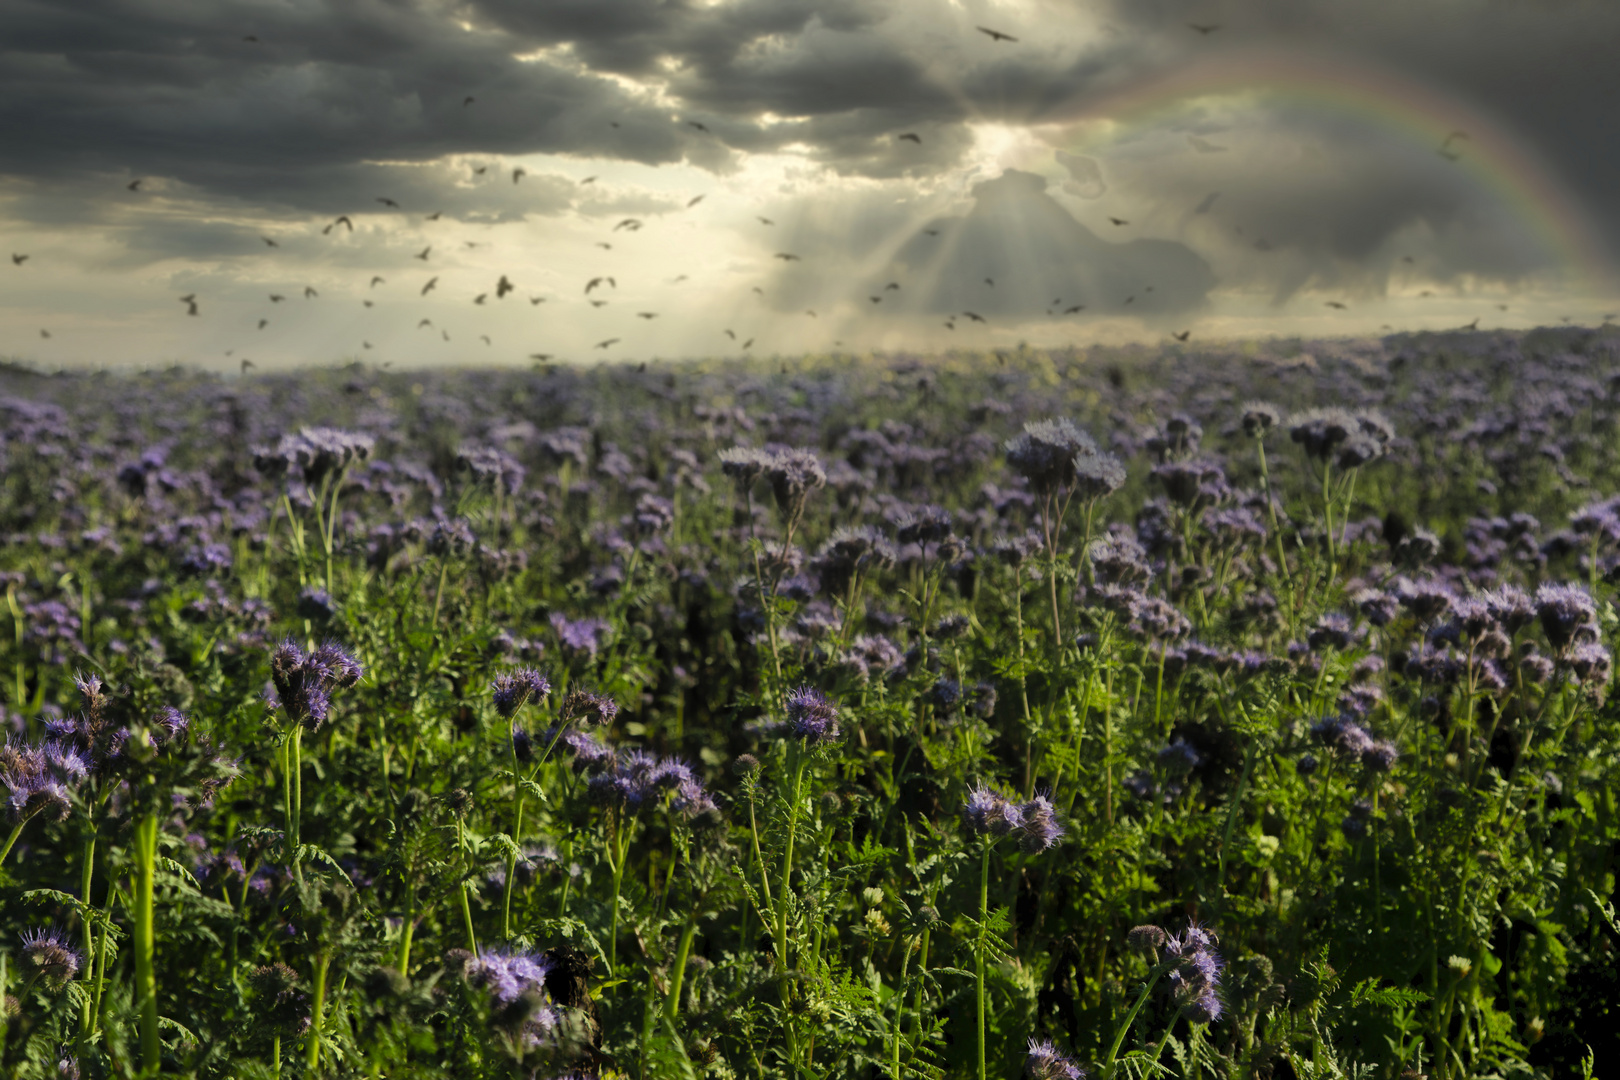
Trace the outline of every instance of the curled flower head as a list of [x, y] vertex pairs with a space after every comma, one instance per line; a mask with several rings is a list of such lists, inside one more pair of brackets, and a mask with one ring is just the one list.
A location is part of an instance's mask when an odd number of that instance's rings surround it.
[[1067, 419], [1026, 422], [1023, 433], [1005, 444], [1007, 465], [1028, 481], [1031, 490], [1043, 496], [1075, 483], [1075, 462], [1077, 458], [1098, 453], [1096, 442]]
[[363, 675], [362, 666], [334, 642], [326, 642], [307, 656], [290, 637], [277, 644], [271, 655], [271, 672], [275, 693], [272, 704], [282, 709], [290, 720], [312, 731], [317, 730], [328, 717], [332, 690], [353, 686]]
[[790, 735], [800, 738], [810, 745], [835, 741], [840, 735], [837, 706], [819, 690], [809, 687], [801, 687], [788, 694], [785, 703], [786, 723], [785, 728]]
[[983, 783], [969, 792], [961, 812], [963, 822], [971, 832], [994, 840], [1009, 836], [1015, 837], [1024, 851], [1038, 853], [1058, 844], [1065, 832], [1049, 796], [1043, 793], [1024, 803], [1017, 803], [1004, 794]]
[[1032, 1080], [1085, 1080], [1086, 1072], [1073, 1060], [1060, 1053], [1051, 1041], [1038, 1041], [1031, 1038], [1025, 1060], [1025, 1071]]
[[1549, 642], [1555, 649], [1562, 649], [1578, 640], [1596, 640], [1596, 607], [1590, 595], [1578, 585], [1547, 583], [1538, 588], [1534, 598], [1536, 613]]
[[1259, 401], [1249, 401], [1242, 406], [1242, 426], [1246, 435], [1253, 438], [1260, 438], [1283, 421], [1281, 410], [1267, 402]]
[[565, 721], [577, 719], [590, 724], [603, 725], [611, 724], [618, 714], [619, 708], [616, 702], [610, 697], [597, 693], [581, 690], [573, 690], [564, 698], [560, 711], [560, 718]]
[[53, 991], [59, 990], [79, 972], [83, 958], [81, 952], [71, 944], [67, 933], [56, 928], [25, 931], [21, 934], [23, 958], [44, 980]]
[[549, 681], [537, 671], [529, 668], [523, 668], [514, 672], [502, 674], [496, 677], [491, 686], [493, 703], [499, 715], [505, 719], [511, 719], [522, 706], [532, 700], [537, 702], [548, 694], [550, 689]]

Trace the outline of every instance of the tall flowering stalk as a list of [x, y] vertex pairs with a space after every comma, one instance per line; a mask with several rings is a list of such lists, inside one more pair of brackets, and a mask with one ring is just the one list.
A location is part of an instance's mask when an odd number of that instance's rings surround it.
[[991, 851], [998, 841], [1007, 837], [1014, 837], [1023, 851], [1032, 854], [1047, 850], [1061, 840], [1065, 831], [1057, 818], [1056, 808], [1046, 795], [1037, 795], [1027, 802], [1019, 803], [992, 788], [982, 784], [970, 792], [961, 811], [963, 822], [969, 831], [980, 838], [981, 858], [979, 915], [973, 947], [975, 963], [977, 1055], [977, 1076], [982, 1080], [987, 1077], [985, 1021], [986, 996], [985, 959], [993, 948], [988, 898]]
[[1182, 935], [1172, 935], [1156, 925], [1137, 926], [1127, 934], [1127, 946], [1148, 959], [1153, 965], [1134, 1004], [1117, 1030], [1100, 1068], [1102, 1080], [1113, 1080], [1119, 1070], [1119, 1052], [1137, 1016], [1160, 978], [1167, 978], [1172, 987], [1172, 1002], [1176, 1008], [1151, 1056], [1131, 1070], [1135, 1074], [1155, 1066], [1178, 1019], [1183, 1015], [1193, 1024], [1202, 1025], [1217, 1022], [1224, 1011], [1220, 985], [1226, 963], [1215, 950], [1216, 938], [1209, 930], [1191, 922]]
[[328, 641], [307, 654], [289, 637], [278, 645], [271, 655], [271, 674], [275, 692], [269, 703], [272, 709], [280, 712], [289, 728], [281, 756], [288, 856], [301, 887], [301, 742], [305, 731], [316, 732], [329, 717], [332, 693], [337, 689], [353, 687], [363, 675], [363, 668], [336, 643]]
[[515, 790], [515, 805], [511, 847], [508, 853], [503, 909], [502, 939], [511, 941], [511, 902], [516, 864], [522, 835], [526, 793], [521, 771], [522, 764], [532, 757], [532, 739], [516, 724], [516, 716], [522, 706], [532, 701], [538, 705], [550, 692], [550, 682], [536, 670], [526, 668], [496, 677], [491, 689], [493, 702], [498, 714], [509, 723], [508, 749]]

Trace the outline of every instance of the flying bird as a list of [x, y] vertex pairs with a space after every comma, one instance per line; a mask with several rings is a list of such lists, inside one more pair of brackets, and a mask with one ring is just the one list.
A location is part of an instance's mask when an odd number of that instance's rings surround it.
[[580, 180], [578, 185], [583, 186], [591, 184], [598, 179], [594, 175]]
[[990, 287], [994, 287], [995, 285], [993, 278], [987, 277], [983, 279], [985, 284]]
[[744, 350], [750, 349], [753, 344], [755, 339], [751, 338], [742, 344], [741, 348]]
[[255, 35], [250, 34], [243, 37], [242, 42], [260, 44], [260, 39]]
[[312, 287], [305, 286], [304, 291], [304, 295], [306, 299], [310, 298], [314, 298], [318, 296], [318, 292]]
[[874, 304], [881, 303], [883, 298], [880, 296], [870, 296], [869, 301]]
[[254, 367], [254, 362], [247, 358], [243, 358], [240, 363], [241, 371], [244, 375], [248, 369]]
[[450, 342], [450, 338], [447, 331], [441, 330], [442, 339], [446, 342]]
[[614, 226], [612, 231], [616, 232], [622, 229], [627, 229], [631, 231], [637, 231], [642, 227], [643, 223], [639, 220], [632, 218], [627, 218], [622, 220]]
[[509, 292], [515, 291], [515, 285], [503, 274], [500, 278], [497, 285], [497, 299], [504, 299], [504, 296]]
[[427, 260], [431, 251], [431, 244], [428, 247], [424, 248], [422, 252], [418, 253], [414, 256], [419, 259], [425, 261]]
[[695, 121], [688, 121], [689, 125], [701, 132], [708, 133], [709, 129], [702, 123]]
[[363, 341], [363, 347], [368, 350], [372, 348], [372, 344], [368, 341]]
[[11, 257], [14, 265], [20, 266], [31, 257], [27, 254], [19, 254], [13, 253]]
[[441, 218], [442, 212], [441, 210], [427, 216], [425, 220], [430, 221], [437, 221]]
[[611, 287], [616, 289], [616, 282], [613, 277], [603, 276], [599, 276], [589, 280], [586, 285], [584, 290], [587, 295], [595, 288], [600, 286], [605, 282]]
[[464, 241], [464, 246], [471, 249], [481, 246], [480, 242], [472, 241]]
[[1190, 336], [1190, 329], [1179, 333], [1173, 333], [1171, 337], [1180, 342], [1186, 342]]
[[341, 215], [323, 229], [323, 233], [328, 232], [334, 227], [339, 224], [346, 226], [348, 230], [352, 233], [354, 229], [352, 221], [347, 215]]
[[280, 294], [269, 294], [269, 300], [273, 303], [281, 303], [285, 298], [285, 296]]
[[1462, 327], [1462, 329], [1469, 330], [1477, 330], [1479, 321], [1479, 317], [1476, 317], [1474, 320]]
[[474, 175], [483, 175], [487, 173], [488, 165], [481, 165], [473, 168]]
[[650, 320], [658, 317], [658, 313], [650, 312], [638, 312], [637, 316], [644, 319]]
[[531, 297], [528, 298], [532, 306], [536, 306], [541, 303], [545, 302], [546, 297]]
[[612, 244], [608, 242], [596, 242], [595, 246], [608, 250], [612, 250]]
[[723, 332], [727, 337], [734, 341], [736, 340], [736, 336], [734, 332], [730, 329], [725, 329]]
[[126, 186], [129, 191], [138, 191], [142, 181], [141, 177], [133, 180]]
[[786, 261], [800, 261], [800, 257], [798, 255], [789, 253], [778, 253], [773, 257]]
[[1135, 296], [1131, 295], [1125, 299], [1121, 306], [1128, 306], [1135, 302]]
[[602, 300], [589, 300], [588, 302], [595, 308], [599, 308], [608, 304], [608, 301]]
[[806, 309], [806, 314], [813, 318], [818, 318], [817, 313], [812, 309]]
[[475, 296], [474, 303], [477, 305], [483, 305], [487, 297], [487, 293], [482, 293]]
[[437, 275], [428, 281], [421, 290], [420, 295], [424, 296], [436, 286], [438, 279]]
[[1005, 41], [1017, 43], [1018, 39], [1011, 35], [983, 26], [979, 26], [975, 28], [980, 32], [989, 36], [995, 42]]
[[751, 291], [763, 297], [764, 295], [763, 289], [757, 286], [751, 287]]
[[1116, 226], [1124, 226], [1129, 224], [1128, 220], [1110, 216], [1109, 221]]
[[1083, 304], [1077, 304], [1063, 310], [1063, 315], [1076, 314], [1083, 310], [1085, 305]]
[[618, 338], [610, 338], [596, 344], [593, 348], [600, 349], [605, 349], [617, 343], [620, 339]]
[[373, 276], [368, 287], [374, 287], [380, 283], [386, 283], [384, 278], [380, 276]]
[[923, 231], [930, 236], [939, 236], [939, 229], [927, 229]]
[[520, 166], [514, 168], [512, 174], [512, 180], [514, 184], [517, 184], [522, 177], [526, 175], [526, 169]]
[[399, 208], [399, 204], [391, 198], [383, 197], [377, 197], [376, 201], [382, 204], [386, 207], [398, 209]]
[[473, 96], [469, 95], [464, 98], [463, 107], [467, 107], [474, 103], [477, 99]]
[[971, 311], [964, 311], [962, 314], [972, 321], [982, 323], [986, 323], [986, 319], [982, 316]]
[[428, 327], [432, 325], [431, 318], [423, 318], [418, 325], [418, 329]]
[[529, 354], [529, 358], [538, 361], [545, 361], [551, 359], [554, 354], [542, 353], [536, 353], [532, 354]]
[[1203, 36], [1207, 36], [1221, 28], [1221, 24], [1200, 24], [1188, 23], [1188, 27], [1198, 32]]
[[890, 282], [884, 287], [884, 291], [898, 291], [901, 287], [898, 283]]
[[45, 329], [40, 329], [40, 335], [42, 339], [48, 339], [52, 336], [49, 331]]
[[267, 246], [272, 248], [279, 247], [279, 244], [272, 238], [265, 236], [261, 236], [261, 239]]
[[757, 219], [762, 224], [768, 226], [772, 226], [775, 224], [773, 220], [762, 216], [758, 216]]
[[1324, 305], [1337, 310], [1347, 310], [1347, 305], [1341, 302], [1335, 301], [1327, 301]]
[[955, 326], [954, 321], [946, 320], [943, 325], [949, 330], [955, 331]]
[[684, 274], [679, 274], [675, 278], [669, 279], [669, 284], [677, 284], [682, 282], [688, 280], [688, 275]]
[[1221, 193], [1217, 191], [1207, 195], [1193, 211], [1196, 214], [1205, 214], [1210, 210]]
[[706, 196], [701, 194], [688, 201], [687, 208], [692, 208], [702, 201]]
[[268, 320], [262, 318], [258, 320], [258, 324], [257, 328], [262, 331], [268, 324]]
[[897, 137], [897, 141], [909, 141], [921, 145], [920, 136], [915, 133], [908, 132], [902, 134]]
[[193, 293], [178, 298], [178, 301], [182, 303], [194, 303], [197, 295]]
[[374, 306], [373, 302], [370, 300], [363, 300], [362, 302], [364, 307], [370, 308]]
[[487, 335], [480, 335], [481, 338], [487, 346], [492, 344], [490, 337]]

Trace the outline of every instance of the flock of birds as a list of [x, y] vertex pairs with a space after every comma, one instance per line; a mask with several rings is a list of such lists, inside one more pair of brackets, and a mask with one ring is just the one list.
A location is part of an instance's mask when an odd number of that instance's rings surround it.
[[[583, 298], [595, 310], [609, 305], [608, 294], [619, 289], [615, 275], [595, 274], [584, 281]], [[518, 289], [504, 272], [490, 289], [473, 295], [472, 304], [483, 307], [492, 293], [499, 302]], [[1438, 147], [1438, 154], [1450, 161], [1458, 161], [1462, 154], [1454, 147], [1469, 138], [1467, 131], [1452, 131]], [[986, 317], [970, 309], [946, 316], [943, 326], [953, 332], [960, 321], [989, 325]], [[1047, 308], [1047, 316], [1074, 316], [1086, 310], [1086, 303], [1067, 303], [1057, 297]], [[340, 227], [352, 235], [356, 226], [349, 214], [340, 214], [320, 229], [327, 237]], [[646, 222], [636, 217], [625, 217], [613, 226], [609, 235], [640, 232]], [[197, 292], [177, 297], [190, 318], [202, 314]], [[1019, 42], [1017, 37], [990, 27], [977, 26], [994, 44]], [[739, 341], [739, 334], [728, 326], [721, 333], [744, 352], [754, 347], [755, 336]], [[890, 282], [868, 299], [873, 306], [883, 302], [887, 294], [901, 290], [900, 282]], [[435, 326], [430, 316], [418, 321], [417, 331], [437, 329], [445, 342], [452, 341], [448, 328]], [[1221, 29], [1220, 24], [1187, 23], [1188, 28], [1205, 37]], [[441, 276], [433, 275], [419, 289], [418, 296], [423, 299], [436, 290]], [[605, 351], [622, 342], [620, 335], [597, 340], [592, 349]], [[403, 211], [401, 204], [391, 197], [379, 196], [375, 200], [384, 210]], [[898, 134], [894, 140], [922, 146], [922, 136], [909, 131]], [[773, 257], [785, 263], [802, 262], [799, 254], [779, 250]], [[1206, 213], [1217, 199], [1219, 192], [1209, 194], [1193, 212]], [[435, 247], [431, 243], [413, 256], [424, 263], [430, 262]], [[558, 358], [551, 352], [528, 353], [528, 359], [543, 363]], [[510, 180], [516, 186], [528, 173], [521, 165], [511, 169]], [[657, 311], [636, 311], [635, 317], [648, 322], [661, 317]], [[145, 178], [135, 178], [125, 185], [129, 192], [140, 193]], [[30, 261], [30, 254], [12, 253], [11, 260], [17, 268]], [[1185, 344], [1192, 334], [1190, 329], [1171, 333], [1170, 338]], [[286, 293], [269, 293], [268, 302], [273, 306], [287, 302]], [[268, 314], [255, 316], [258, 332], [272, 325]], [[320, 293], [311, 285], [302, 288], [304, 300], [316, 300]], [[267, 249], [278, 249], [281, 245], [273, 236], [259, 236]], [[366, 291], [388, 283], [382, 275], [372, 275]], [[1339, 311], [1349, 310], [1347, 303], [1329, 299], [1324, 306]], [[1115, 227], [1129, 227], [1130, 220], [1110, 215], [1107, 220]], [[688, 211], [702, 203], [707, 196], [699, 194], [686, 201]], [[689, 120], [685, 123], [702, 134], [710, 129], [698, 120]], [[547, 296], [527, 295], [531, 307], [547, 303]], [[486, 176], [489, 164], [472, 166], [474, 176]], [[606, 251], [613, 250], [613, 240], [600, 240], [594, 245]], [[1272, 250], [1264, 237], [1253, 244], [1258, 251]], [[439, 222], [442, 210], [425, 215], [424, 222]], [[581, 188], [596, 183], [597, 176], [589, 176], [577, 182]], [[477, 97], [468, 94], [462, 102], [463, 108], [474, 106]], [[771, 218], [756, 216], [762, 227], [775, 226]], [[1123, 300], [1122, 309], [1136, 303], [1134, 293]], [[254, 365], [250, 358], [239, 361], [244, 372]], [[463, 241], [467, 250], [482, 246], [477, 241]], [[668, 282], [677, 285], [688, 277], [683, 273]], [[242, 39], [255, 45], [261, 42], [255, 34]], [[995, 288], [994, 278], [983, 278], [985, 287]], [[478, 336], [487, 345], [494, 344], [487, 333]], [[924, 229], [928, 236], [939, 236], [938, 228]], [[41, 328], [40, 338], [51, 339], [50, 330]], [[765, 291], [756, 285], [751, 290], [763, 299]], [[365, 309], [374, 307], [373, 299], [362, 299]], [[817, 311], [806, 308], [805, 315], [817, 319]], [[365, 351], [374, 348], [370, 340], [361, 342]], [[1478, 317], [1464, 329], [1477, 329]], [[1410, 256], [1401, 257], [1406, 264], [1414, 263]], [[1507, 311], [1507, 304], [1498, 304], [1499, 310]], [[1151, 293], [1154, 287], [1147, 285], [1143, 291]], [[1617, 317], [1608, 313], [1605, 323]], [[237, 350], [231, 349], [224, 355], [233, 356]], [[1427, 289], [1420, 296], [1434, 296]]]

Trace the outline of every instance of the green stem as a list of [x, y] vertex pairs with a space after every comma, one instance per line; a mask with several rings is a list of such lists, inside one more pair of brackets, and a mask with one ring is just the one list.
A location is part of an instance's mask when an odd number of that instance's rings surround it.
[[673, 1024], [679, 1012], [679, 1002], [685, 971], [697, 925], [697, 915], [695, 909], [682, 933], [678, 948], [677, 954], [670, 978], [670, 987], [665, 1006], [665, 1016]]
[[139, 1028], [143, 1071], [156, 1075], [159, 1066], [161, 1047], [159, 1035], [154, 963], [155, 938], [154, 931], [154, 883], [158, 818], [155, 813], [149, 813], [137, 823], [135, 839], [136, 867], [133, 937], [136, 971], [136, 1006], [139, 1012]]
[[312, 1025], [307, 1046], [307, 1060], [309, 1074], [314, 1075], [318, 1066], [322, 1038], [321, 1034], [324, 1006], [327, 989], [327, 978], [330, 959], [329, 954], [323, 951], [317, 959], [315, 969], [315, 995], [312, 1014]]
[[986, 1080], [985, 985], [985, 943], [983, 937], [988, 934], [988, 890], [991, 842], [988, 838], [982, 844], [980, 894], [980, 932], [981, 940], [975, 954], [977, 1049], [978, 1080]]
[[[93, 980], [94, 958], [94, 925], [88, 914], [91, 910], [91, 896], [96, 838], [94, 832], [84, 843], [81, 874], [81, 898], [86, 913], [81, 919], [85, 956], [87, 960], [83, 980], [88, 984]], [[81, 1032], [87, 1036], [91, 1030], [93, 1020], [91, 994], [86, 994], [81, 1015]]]
[[14, 845], [27, 822], [28, 818], [25, 818], [16, 824], [8, 837], [3, 849], [0, 849], [0, 865], [3, 865], [10, 851]]
[[1145, 1003], [1153, 987], [1166, 968], [1165, 964], [1159, 964], [1153, 968], [1138, 997], [1125, 1019], [1116, 1032], [1107, 1054], [1099, 1069], [1104, 1080], [1111, 1080], [1115, 1074], [1118, 1053], [1136, 1017]]

